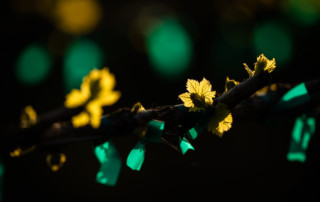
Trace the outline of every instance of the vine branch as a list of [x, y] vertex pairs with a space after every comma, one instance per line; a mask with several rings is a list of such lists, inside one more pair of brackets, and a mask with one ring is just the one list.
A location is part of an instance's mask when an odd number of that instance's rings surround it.
[[[166, 122], [166, 128], [163, 134], [171, 134], [184, 132], [195, 125], [198, 120], [198, 116], [185, 116], [186, 114], [181, 112], [180, 108], [183, 107], [183, 103], [177, 105], [171, 105], [155, 107], [136, 114], [132, 113], [130, 108], [121, 108], [109, 114], [103, 115], [110, 121], [111, 127], [107, 127], [102, 124], [99, 128], [95, 129], [89, 126], [74, 128], [69, 120], [75, 115], [83, 110], [83, 107], [72, 108], [70, 109], [64, 107], [44, 114], [39, 115], [37, 124], [29, 128], [24, 129], [16, 128], [2, 134], [0, 144], [1, 152], [8, 152], [17, 147], [26, 147], [34, 145], [41, 149], [48, 149], [53, 148], [58, 145], [62, 146], [77, 142], [86, 141], [94, 141], [105, 140], [109, 138], [124, 135], [132, 135], [132, 131], [137, 127], [146, 125], [149, 121], [154, 119]], [[262, 111], [267, 109], [265, 102], [258, 107], [252, 103], [253, 98], [251, 97], [255, 92], [271, 83], [271, 77], [268, 72], [262, 71], [237, 85], [227, 92], [216, 98], [213, 103], [214, 105], [221, 103], [226, 104], [233, 114], [235, 120], [247, 116], [248, 111], [256, 111], [257, 109]], [[319, 101], [320, 95], [320, 79], [305, 83], [314, 96], [315, 100]], [[292, 86], [284, 84], [271, 99], [276, 100], [287, 90]], [[171, 126], [181, 125], [185, 127], [178, 129], [173, 129]]]

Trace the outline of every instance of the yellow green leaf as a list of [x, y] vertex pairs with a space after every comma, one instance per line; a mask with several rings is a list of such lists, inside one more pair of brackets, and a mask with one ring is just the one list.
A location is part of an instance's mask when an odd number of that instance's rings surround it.
[[229, 77], [226, 78], [225, 87], [225, 92], [228, 92], [230, 89], [239, 84], [239, 82], [232, 79], [229, 79]]
[[265, 54], [261, 54], [257, 59], [257, 63], [256, 61], [254, 69], [255, 69], [255, 74], [260, 72], [263, 71], [268, 71], [268, 73], [271, 73], [276, 67], [276, 63], [274, 58], [271, 60], [270, 60], [263, 55]]
[[272, 60], [270, 60], [263, 55], [265, 54], [261, 54], [261, 55], [257, 57], [257, 61], [254, 65], [254, 70], [252, 71], [248, 66], [246, 63], [243, 63], [245, 69], [249, 75], [249, 77], [251, 77], [258, 73], [264, 71], [268, 71], [266, 72], [270, 73], [275, 70], [276, 66], [276, 62], [274, 57]]
[[187, 83], [186, 87], [187, 85], [187, 90], [191, 93], [198, 93], [196, 94], [200, 93], [198, 92], [200, 85], [198, 81], [192, 79], [188, 79]]
[[131, 110], [131, 112], [133, 112], [135, 114], [142, 111], [145, 111], [145, 109], [141, 103], [140, 102], [136, 102], [138, 103], [135, 103]]
[[190, 108], [190, 107], [194, 107], [194, 105], [190, 97], [191, 94], [187, 92], [186, 93], [180, 94], [179, 97], [184, 103], [184, 106]]
[[249, 76], [249, 77], [253, 77], [254, 73], [248, 66], [246, 63], [243, 63], [244, 67], [247, 72]]
[[211, 85], [209, 81], [204, 78], [201, 82], [192, 79], [188, 79], [187, 84], [187, 88], [188, 92], [179, 95], [179, 97], [183, 102], [185, 107], [189, 108], [189, 111], [195, 111], [206, 110], [208, 106], [210, 106], [213, 102], [213, 97], [214, 99], [216, 93], [215, 91], [211, 91]]
[[231, 113], [230, 114], [230, 110], [227, 109], [227, 106], [221, 103], [219, 103], [216, 107], [216, 111], [214, 115], [210, 117], [208, 123], [207, 127], [208, 131], [221, 137], [223, 136], [224, 132], [228, 131], [232, 126], [233, 119]]

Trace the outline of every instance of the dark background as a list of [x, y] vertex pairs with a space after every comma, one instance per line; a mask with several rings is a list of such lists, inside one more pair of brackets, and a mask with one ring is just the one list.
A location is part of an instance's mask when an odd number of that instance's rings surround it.
[[[35, 9], [36, 1], [13, 0], [1, 2], [1, 27], [0, 42], [2, 49], [1, 86], [1, 127], [5, 128], [8, 124], [18, 122], [20, 113], [24, 106], [32, 105], [39, 114], [61, 106], [65, 98], [66, 92], [62, 75], [65, 50], [75, 39], [84, 38], [93, 40], [101, 47], [105, 54], [104, 65], [109, 67], [116, 77], [117, 83], [116, 89], [122, 92], [122, 98], [105, 113], [111, 112], [120, 107], [129, 107], [139, 100], [147, 108], [164, 105], [180, 103], [178, 95], [184, 92], [186, 80], [190, 78], [200, 80], [204, 76], [213, 83], [213, 88], [221, 93], [224, 89], [224, 82], [227, 75], [237, 80], [243, 80], [248, 77], [241, 63], [246, 62], [251, 68], [261, 51], [255, 49], [252, 40], [255, 28], [266, 22], [277, 22], [286, 27], [292, 40], [291, 55], [287, 61], [280, 64], [273, 74], [273, 81], [295, 83], [318, 78], [320, 35], [319, 18], [312, 23], [302, 23], [286, 10], [288, 1], [265, 0], [221, 1], [210, 1], [206, 2], [192, 1], [100, 1], [99, 6], [103, 15], [93, 30], [80, 34], [68, 33], [58, 29], [53, 19]], [[6, 171], [4, 179], [3, 201], [90, 201], [113, 201], [122, 199], [139, 200], [171, 199], [186, 200], [204, 198], [211, 201], [240, 201], [244, 200], [267, 201], [319, 200], [319, 146], [318, 127], [308, 149], [307, 160], [304, 164], [287, 161], [286, 156], [289, 147], [291, 132], [295, 116], [279, 118], [280, 126], [268, 125], [262, 116], [260, 120], [251, 120], [235, 122], [231, 130], [221, 139], [206, 132], [192, 143], [197, 150], [184, 156], [165, 145], [151, 143], [147, 145], [146, 159], [140, 172], [131, 171], [125, 164], [126, 156], [135, 144], [134, 140], [125, 137], [113, 139], [124, 163], [116, 187], [108, 187], [95, 183], [95, 176], [100, 166], [93, 153], [92, 142], [74, 144], [62, 149], [67, 156], [67, 162], [61, 171], [52, 173], [45, 163], [46, 152], [37, 151], [21, 158], [13, 159], [3, 156]], [[176, 78], [170, 80], [154, 71], [150, 63], [142, 36], [131, 37], [130, 30], [141, 9], [150, 6], [169, 9], [172, 15], [182, 23], [193, 42], [193, 50], [191, 62], [188, 69]], [[15, 73], [16, 62], [19, 55], [26, 46], [35, 42], [47, 47], [52, 33], [59, 33], [61, 45], [60, 52], [53, 52], [53, 64], [48, 77], [40, 83], [29, 85], [18, 80]], [[237, 19], [237, 14], [233, 15], [234, 8], [249, 12], [248, 19], [241, 23], [227, 24], [222, 16], [230, 15], [230, 19]], [[310, 0], [313, 4], [320, 15], [320, 4]], [[221, 31], [225, 24], [229, 29]], [[229, 14], [223, 13], [230, 8]], [[266, 55], [270, 59], [276, 56]], [[241, 46], [234, 46], [238, 41]]]

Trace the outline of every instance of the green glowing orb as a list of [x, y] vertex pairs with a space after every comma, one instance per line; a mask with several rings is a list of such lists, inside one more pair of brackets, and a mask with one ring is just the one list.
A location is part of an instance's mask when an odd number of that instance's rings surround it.
[[4, 173], [4, 166], [2, 162], [0, 160], [0, 177], [2, 177]]
[[302, 25], [308, 25], [315, 24], [319, 19], [319, 8], [320, 4], [317, 4], [316, 1], [306, 0], [286, 0], [284, 3], [284, 7], [291, 18], [292, 19], [296, 22]]
[[185, 72], [188, 68], [190, 64], [192, 57], [192, 42], [187, 32], [183, 27], [183, 26], [176, 21], [168, 19], [159, 23], [151, 28], [149, 34], [146, 38], [146, 42], [149, 59], [152, 66], [156, 72], [165, 77], [170, 79], [176, 78]]
[[36, 44], [33, 44], [24, 49], [18, 58], [16, 65], [16, 73], [17, 79], [21, 82], [25, 84], [32, 85], [37, 84], [45, 80], [49, 74], [50, 71], [52, 66], [52, 58], [48, 51], [41, 46]]
[[277, 63], [281, 66], [282, 65], [288, 63], [292, 56], [293, 48], [293, 44], [291, 36], [285, 27], [273, 22], [270, 22], [259, 25], [261, 26], [256, 27], [255, 32], [254, 30], [253, 44], [257, 55], [263, 53], [269, 58], [275, 58]]
[[65, 55], [64, 66], [64, 79], [65, 85], [67, 92], [75, 88], [79, 89], [82, 82], [83, 77], [87, 75], [93, 68], [102, 68], [103, 62], [103, 54], [101, 49], [94, 42], [87, 39], [81, 39], [74, 42], [68, 49]]

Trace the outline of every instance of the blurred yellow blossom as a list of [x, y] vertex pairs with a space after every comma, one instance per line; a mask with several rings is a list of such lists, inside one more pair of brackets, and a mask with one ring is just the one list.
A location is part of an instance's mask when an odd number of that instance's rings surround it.
[[212, 86], [211, 85], [209, 81], [204, 78], [203, 79], [200, 83], [197, 81], [192, 79], [188, 79], [187, 84], [187, 88], [188, 92], [179, 95], [179, 98], [184, 102], [184, 106], [190, 108], [189, 111], [198, 111], [207, 109], [213, 102], [213, 98], [215, 97], [216, 91], [211, 91]]
[[9, 153], [10, 157], [19, 157], [23, 155], [25, 155], [35, 150], [36, 147], [37, 146], [33, 145], [27, 148], [23, 149], [19, 147], [18, 147], [11, 152]]
[[91, 120], [90, 118], [90, 123], [92, 127], [97, 128], [100, 126], [101, 118], [103, 111], [102, 107], [98, 101], [90, 101], [92, 102], [88, 103], [86, 108], [89, 114], [90, 114]]
[[23, 128], [27, 128], [31, 126], [36, 124], [37, 120], [37, 114], [35, 110], [34, 110], [32, 106], [29, 105], [25, 107], [20, 117], [20, 127]]
[[256, 62], [254, 67], [254, 71], [251, 70], [246, 63], [243, 63], [244, 65], [245, 70], [248, 72], [249, 76], [250, 77], [251, 77], [256, 74], [262, 71], [268, 71], [266, 72], [271, 73], [276, 67], [276, 62], [274, 57], [272, 60], [270, 60], [263, 55], [265, 54], [261, 54], [258, 58], [257, 56], [257, 62]]
[[[58, 158], [56, 155], [56, 153], [54, 157], [51, 153], [47, 154], [46, 160], [47, 164], [51, 169], [54, 172], [56, 172], [62, 168], [62, 167], [65, 163], [67, 159], [66, 160], [66, 155], [64, 153], [60, 153]], [[56, 163], [52, 163], [53, 159], [57, 159], [59, 161]]]
[[81, 113], [77, 115], [72, 117], [72, 120], [73, 126], [77, 128], [78, 127], [84, 126], [88, 124], [90, 120], [89, 114], [86, 112], [81, 112]]
[[110, 73], [108, 68], [104, 68], [100, 70], [94, 69], [86, 76], [85, 76], [81, 85], [80, 90], [74, 89], [66, 96], [66, 100], [64, 104], [66, 108], [72, 108], [81, 106], [85, 106], [85, 110], [72, 118], [72, 122], [74, 127], [79, 127], [91, 124], [92, 127], [97, 128], [100, 126], [101, 118], [103, 111], [102, 107], [111, 105], [118, 101], [121, 95], [120, 91], [113, 91], [116, 83], [114, 75]]
[[22, 150], [20, 147], [18, 148], [17, 148], [11, 152], [10, 151], [10, 156], [13, 157], [17, 157], [21, 156]]
[[216, 110], [214, 115], [210, 117], [208, 123], [207, 127], [208, 131], [219, 136], [220, 137], [222, 137], [224, 132], [228, 131], [231, 128], [233, 120], [232, 116], [229, 109], [227, 109], [227, 106], [221, 103], [220, 103], [216, 106]]
[[99, 4], [99, 1], [95, 0], [57, 0], [54, 7], [53, 6], [53, 11], [52, 16], [55, 23], [58, 28], [63, 31], [72, 34], [86, 34], [94, 30], [94, 29], [98, 24], [100, 20], [102, 15], [102, 11]]

